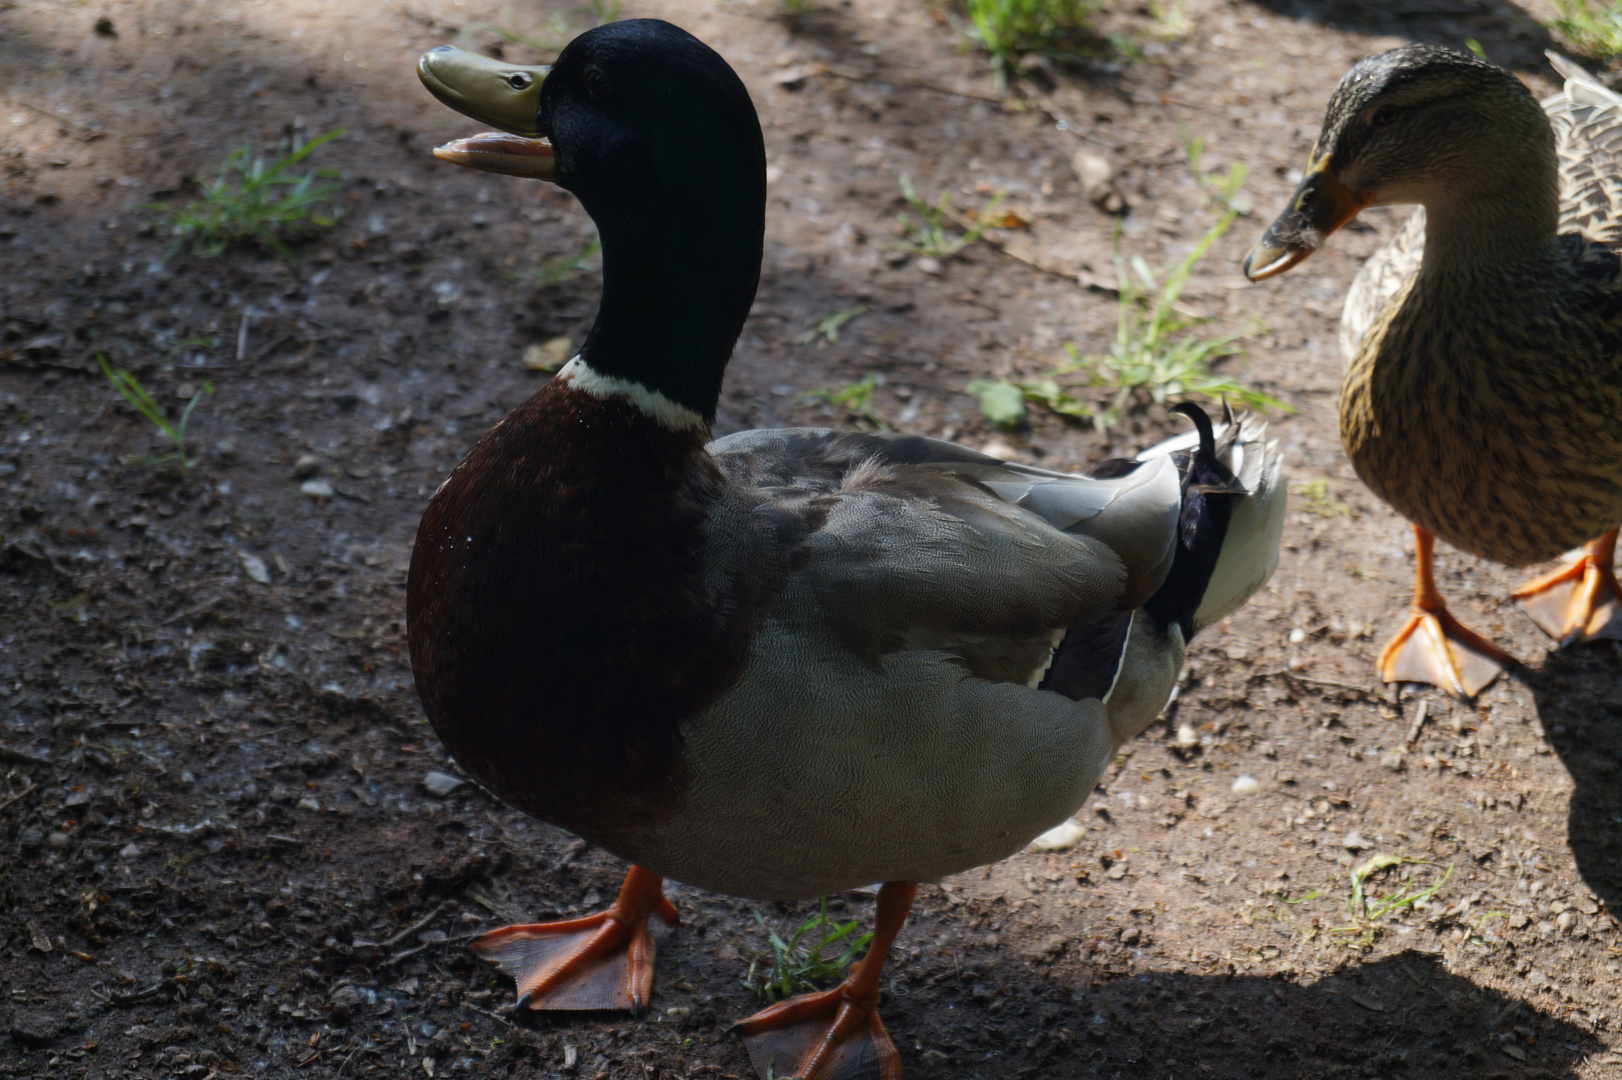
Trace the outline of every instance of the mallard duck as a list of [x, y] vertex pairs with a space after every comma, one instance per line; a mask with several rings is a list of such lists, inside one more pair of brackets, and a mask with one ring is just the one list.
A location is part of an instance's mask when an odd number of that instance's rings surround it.
[[1616, 251], [1622, 231], [1622, 101], [1568, 61], [1550, 56], [1567, 81], [1564, 91], [1539, 103], [1515, 77], [1486, 61], [1434, 46], [1409, 46], [1364, 59], [1341, 79], [1299, 189], [1245, 260], [1245, 274], [1257, 281], [1294, 267], [1367, 206], [1418, 203], [1421, 207], [1395, 239], [1366, 263], [1347, 293], [1340, 342], [1347, 365], [1339, 408], [1341, 439], [1360, 478], [1415, 527], [1417, 575], [1411, 618], [1379, 655], [1382, 679], [1430, 682], [1469, 700], [1513, 660], [1502, 649], [1462, 625], [1449, 613], [1432, 577], [1433, 541], [1437, 536], [1466, 552], [1515, 567], [1546, 560], [1588, 541], [1577, 562], [1514, 592], [1537, 623], [1563, 644], [1622, 635], [1613, 556], [1622, 507], [1622, 267]]
[[763, 1077], [899, 1077], [899, 1058], [877, 1015], [880, 970], [920, 883], [1005, 857], [1079, 808], [1120, 744], [1143, 730], [1169, 699], [1190, 635], [1239, 606], [1272, 573], [1284, 506], [1277, 451], [1255, 422], [1227, 420], [1220, 433], [1192, 406], [1196, 432], [1141, 459], [1107, 461], [1081, 476], [1010, 464], [941, 440], [816, 429], [747, 431], [710, 441], [723, 373], [755, 292], [762, 259], [767, 165], [758, 120], [744, 84], [714, 51], [670, 23], [636, 20], [608, 24], [574, 39], [551, 68], [517, 68], [443, 46], [421, 58], [423, 83], [454, 108], [509, 130], [452, 142], [435, 153], [454, 163], [550, 180], [577, 195], [602, 237], [603, 301], [578, 357], [476, 443], [431, 499], [421, 522], [408, 580], [408, 633], [417, 689], [432, 726], [461, 765], [504, 802], [598, 844], [633, 864], [609, 910], [582, 919], [498, 928], [473, 946], [516, 979], [520, 1008], [639, 1010], [650, 998], [655, 950], [648, 919], [677, 920], [663, 877], [746, 898], [788, 901], [881, 882], [872, 947], [839, 987], [771, 1006], [738, 1026]]

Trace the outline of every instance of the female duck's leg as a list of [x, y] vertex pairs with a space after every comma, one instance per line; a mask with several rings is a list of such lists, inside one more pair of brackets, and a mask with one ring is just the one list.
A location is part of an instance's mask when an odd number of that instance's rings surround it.
[[887, 954], [911, 907], [917, 886], [909, 882], [888, 882], [880, 890], [871, 948], [842, 984], [828, 991], [801, 995], [768, 1008], [733, 1026], [742, 1036], [753, 1063], [762, 1080], [769, 1076], [805, 1080], [844, 1080], [856, 1077], [874, 1077], [878, 1080], [901, 1080], [900, 1059], [878, 1016], [879, 980]]
[[1603, 638], [1622, 638], [1622, 589], [1613, 570], [1618, 531], [1614, 529], [1585, 546], [1584, 555], [1567, 567], [1529, 583], [1511, 594], [1535, 622], [1563, 646]]
[[1434, 537], [1416, 524], [1416, 586], [1410, 618], [1384, 648], [1378, 660], [1378, 671], [1384, 682], [1407, 681], [1430, 683], [1465, 701], [1471, 699], [1506, 667], [1516, 663], [1507, 653], [1459, 623], [1450, 613], [1436, 587], [1433, 574]]
[[655, 947], [646, 920], [655, 913], [668, 925], [676, 924], [678, 913], [662, 893], [662, 877], [634, 865], [628, 872], [617, 899], [605, 912], [567, 921], [506, 926], [483, 934], [470, 947], [515, 979], [519, 996], [517, 1006], [541, 1010], [627, 1009], [638, 1013], [648, 1002], [651, 990]]

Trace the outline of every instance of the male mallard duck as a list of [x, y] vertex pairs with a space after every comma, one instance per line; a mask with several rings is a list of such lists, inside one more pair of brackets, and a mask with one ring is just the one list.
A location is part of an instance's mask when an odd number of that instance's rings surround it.
[[1550, 58], [1567, 80], [1564, 91], [1539, 104], [1514, 76], [1484, 61], [1438, 47], [1410, 45], [1363, 60], [1343, 77], [1332, 98], [1305, 177], [1290, 203], [1246, 258], [1245, 271], [1253, 281], [1279, 274], [1304, 259], [1365, 206], [1420, 203], [1403, 233], [1366, 263], [1347, 295], [1340, 338], [1347, 365], [1339, 412], [1342, 443], [1366, 485], [1414, 524], [1418, 568], [1412, 616], [1378, 659], [1382, 679], [1432, 682], [1468, 700], [1513, 659], [1451, 617], [1432, 579], [1433, 536], [1475, 555], [1514, 566], [1543, 561], [1589, 540], [1578, 562], [1515, 592], [1537, 623], [1563, 644], [1622, 634], [1613, 556], [1622, 507], [1622, 267], [1615, 250], [1622, 235], [1622, 100], [1558, 56]]
[[420, 526], [408, 583], [408, 633], [418, 692], [435, 729], [462, 766], [508, 804], [568, 829], [634, 863], [613, 906], [585, 919], [495, 929], [473, 946], [514, 976], [523, 1003], [537, 1009], [640, 1008], [650, 997], [653, 955], [648, 918], [676, 921], [661, 878], [760, 900], [806, 898], [882, 880], [872, 947], [839, 988], [774, 1005], [739, 1025], [762, 1076], [898, 1078], [900, 1063], [876, 1013], [882, 962], [921, 883], [1007, 856], [1081, 806], [1119, 745], [1143, 729], [1169, 698], [1190, 634], [1240, 605], [1272, 572], [1284, 505], [1276, 448], [1252, 422], [1228, 423], [1218, 439], [1198, 408], [1195, 434], [1142, 460], [1105, 462], [1083, 477], [1009, 464], [936, 439], [806, 429], [750, 431], [709, 442], [724, 369], [755, 294], [762, 257], [767, 165], [757, 116], [741, 80], [713, 50], [669, 23], [643, 19], [605, 25], [574, 40], [550, 69], [512, 67], [446, 47], [424, 55], [419, 74], [441, 101], [512, 131], [456, 141], [436, 154], [465, 165], [549, 179], [579, 197], [601, 232], [605, 293], [581, 354], [477, 443], [432, 497]]

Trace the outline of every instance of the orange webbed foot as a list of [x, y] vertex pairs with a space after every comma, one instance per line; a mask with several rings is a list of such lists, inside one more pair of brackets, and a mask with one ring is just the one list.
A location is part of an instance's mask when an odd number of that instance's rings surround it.
[[901, 1080], [899, 1056], [879, 1017], [876, 996], [864, 1000], [853, 995], [848, 981], [829, 991], [801, 995], [770, 1007], [733, 1026], [740, 1035], [760, 1078], [815, 1080], [854, 1080], [859, 1077], [877, 1080]]
[[1410, 618], [1383, 649], [1378, 660], [1378, 672], [1384, 682], [1410, 681], [1437, 685], [1455, 697], [1468, 702], [1506, 668], [1517, 663], [1508, 653], [1458, 622], [1449, 611], [1434, 581], [1434, 536], [1422, 527], [1414, 524], [1416, 578]]
[[655, 949], [647, 918], [656, 914], [669, 926], [677, 921], [677, 911], [662, 894], [662, 878], [638, 867], [631, 867], [617, 900], [605, 912], [561, 922], [512, 925], [493, 930], [476, 939], [470, 947], [515, 980], [519, 996], [516, 1007], [540, 1010], [579, 1010], [624, 1009], [639, 1013], [650, 999]]
[[1562, 646], [1609, 638], [1622, 640], [1622, 588], [1614, 572], [1614, 552], [1618, 532], [1614, 530], [1585, 547], [1584, 554], [1570, 565], [1526, 584], [1510, 595], [1534, 621]]
[[867, 952], [841, 984], [830, 990], [800, 995], [767, 1008], [732, 1026], [741, 1035], [760, 1080], [901, 1080], [900, 1058], [878, 1015], [879, 981], [885, 958], [910, 909], [917, 887], [909, 882], [887, 882], [880, 889], [872, 941]]
[[1464, 701], [1470, 701], [1501, 672], [1517, 662], [1509, 654], [1463, 625], [1443, 605], [1431, 608], [1414, 608], [1405, 624], [1383, 649], [1378, 662], [1379, 673], [1384, 682], [1408, 681], [1433, 684]]

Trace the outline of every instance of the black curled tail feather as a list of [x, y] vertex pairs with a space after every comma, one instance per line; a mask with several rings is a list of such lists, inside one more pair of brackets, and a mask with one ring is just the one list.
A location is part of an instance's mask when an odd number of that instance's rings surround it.
[[1197, 448], [1175, 457], [1182, 472], [1183, 504], [1179, 517], [1178, 542], [1171, 569], [1159, 590], [1144, 604], [1143, 611], [1164, 628], [1177, 623], [1185, 640], [1194, 634], [1193, 618], [1201, 603], [1221, 553], [1236, 498], [1249, 494], [1221, 458], [1237, 431], [1237, 424], [1230, 422], [1219, 445], [1209, 416], [1197, 404], [1183, 401], [1170, 410], [1188, 416], [1200, 435]]

